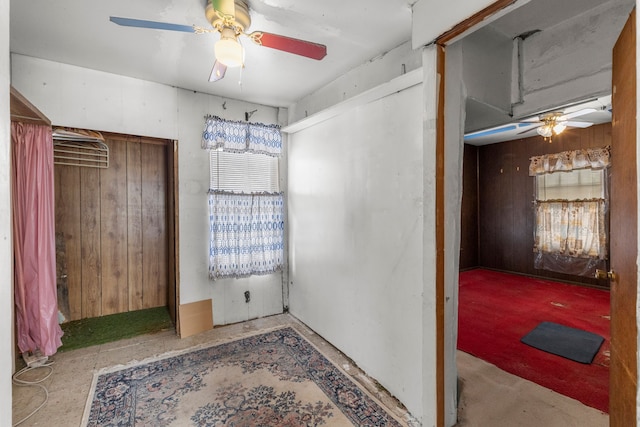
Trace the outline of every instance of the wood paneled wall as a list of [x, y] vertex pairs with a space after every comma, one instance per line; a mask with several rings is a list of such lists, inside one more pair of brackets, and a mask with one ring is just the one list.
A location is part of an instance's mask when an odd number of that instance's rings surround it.
[[65, 303], [59, 301], [63, 314], [68, 315], [68, 320], [74, 320], [167, 305], [169, 280], [168, 261], [169, 248], [167, 206], [168, 194], [167, 161], [169, 141], [110, 134], [104, 134], [110, 152], [109, 169], [55, 165], [56, 233], [58, 237], [58, 258], [65, 264], [58, 266], [59, 286], [66, 287], [68, 298], [68, 313], [64, 313]]
[[[581, 283], [598, 286], [606, 286], [606, 282], [584, 277], [568, 275], [533, 268], [533, 246], [534, 220], [533, 216], [534, 178], [528, 175], [529, 158], [533, 156], [585, 148], [592, 148], [612, 145], [611, 136], [611, 124], [607, 123], [583, 129], [570, 128], [558, 136], [554, 137], [551, 143], [545, 141], [540, 136], [477, 147], [478, 171], [477, 197], [478, 201], [478, 225], [477, 229], [479, 245], [478, 266], [518, 273]], [[473, 240], [473, 226], [462, 224], [462, 242]], [[467, 198], [473, 198], [474, 185], [465, 179], [463, 185], [463, 201]], [[470, 221], [466, 218], [464, 207], [462, 221]], [[461, 251], [461, 269], [464, 256]], [[469, 160], [465, 157], [465, 163]]]
[[479, 266], [478, 249], [478, 170], [477, 166], [478, 158], [478, 147], [465, 144], [464, 148], [463, 171], [463, 191], [461, 211], [461, 230], [460, 257], [459, 266], [460, 270], [466, 270]]

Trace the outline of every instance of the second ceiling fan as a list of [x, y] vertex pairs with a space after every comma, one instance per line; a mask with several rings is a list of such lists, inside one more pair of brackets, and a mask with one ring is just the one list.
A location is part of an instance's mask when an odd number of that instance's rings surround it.
[[165, 30], [202, 34], [216, 32], [220, 33], [220, 38], [215, 45], [215, 62], [208, 81], [216, 81], [223, 78], [228, 67], [244, 67], [244, 49], [239, 41], [240, 36], [245, 36], [256, 44], [313, 59], [320, 60], [326, 56], [326, 46], [316, 43], [260, 31], [246, 32], [251, 24], [249, 8], [245, 0], [207, 0], [205, 15], [213, 28], [204, 28], [194, 25], [185, 25], [110, 16], [110, 21], [123, 26]]

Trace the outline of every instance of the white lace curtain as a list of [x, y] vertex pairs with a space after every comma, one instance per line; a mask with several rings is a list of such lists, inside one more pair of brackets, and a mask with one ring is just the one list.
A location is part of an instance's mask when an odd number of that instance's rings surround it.
[[282, 138], [279, 126], [245, 122], [226, 120], [216, 116], [207, 116], [205, 119], [205, 124], [202, 136], [202, 149], [221, 149], [228, 152], [250, 152], [258, 154], [263, 154], [271, 156], [279, 156], [282, 148]]
[[536, 202], [536, 218], [535, 251], [555, 253], [572, 257], [591, 257], [601, 259], [606, 258], [605, 209], [605, 200], [595, 200], [591, 201], [560, 201]]
[[[211, 188], [208, 195], [210, 234], [209, 257], [209, 275], [211, 279], [233, 277], [237, 278], [272, 273], [282, 269], [284, 262], [284, 197], [282, 193], [260, 193], [248, 194], [237, 192], [221, 191]], [[234, 153], [251, 153], [259, 155], [279, 156], [282, 148], [282, 138], [279, 126], [225, 120], [214, 116], [206, 116], [201, 148], [221, 150]], [[265, 175], [264, 180], [271, 179]]]
[[284, 205], [282, 193], [276, 194], [259, 194], [253, 195], [225, 193], [210, 191], [209, 196], [210, 233], [209, 276], [213, 279], [228, 277], [244, 277], [256, 274], [268, 274], [280, 270], [283, 265], [284, 217]]

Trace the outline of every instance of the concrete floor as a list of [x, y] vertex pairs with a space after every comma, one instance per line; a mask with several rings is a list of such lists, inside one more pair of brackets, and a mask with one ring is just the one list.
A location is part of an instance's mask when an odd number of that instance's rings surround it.
[[575, 427], [605, 427], [609, 425], [609, 416], [599, 410], [585, 406], [578, 401], [506, 372], [489, 363], [462, 352], [457, 351], [457, 364], [461, 390], [457, 426], [464, 427]]
[[[410, 427], [418, 424], [394, 398], [390, 396], [339, 352], [290, 315], [280, 315], [222, 327], [184, 339], [177, 338], [174, 331], [169, 331], [57, 354], [49, 360], [54, 361], [52, 375], [42, 383], [48, 390], [48, 403], [20, 426], [80, 426], [94, 373], [103, 368], [145, 359], [171, 351], [177, 351], [200, 345], [224, 342], [250, 334], [287, 325], [295, 328], [319, 348], [329, 359], [342, 368], [382, 403], [400, 420]], [[497, 427], [504, 426], [566, 427], [570, 426], [595, 427], [608, 425], [608, 416], [571, 399], [500, 370], [494, 366], [458, 351], [458, 363], [462, 394], [459, 410], [459, 426]], [[44, 390], [39, 388], [14, 386], [13, 391], [13, 423], [17, 423], [39, 406], [44, 399]], [[45, 368], [27, 373], [23, 378], [43, 376]]]

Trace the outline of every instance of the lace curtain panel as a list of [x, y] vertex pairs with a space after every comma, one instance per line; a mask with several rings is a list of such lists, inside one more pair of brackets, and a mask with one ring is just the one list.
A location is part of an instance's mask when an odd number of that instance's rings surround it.
[[605, 200], [596, 200], [592, 201], [538, 201], [535, 208], [536, 222], [534, 252], [549, 252], [571, 257], [587, 257], [603, 259], [607, 256], [605, 225]]
[[258, 154], [263, 154], [271, 156], [279, 156], [282, 149], [282, 138], [279, 126], [226, 120], [216, 116], [207, 116], [205, 119], [205, 124], [202, 136], [202, 149], [221, 149], [228, 152], [250, 152]]
[[610, 166], [610, 146], [600, 148], [576, 150], [539, 156], [530, 157], [529, 175], [532, 176], [559, 171], [566, 171], [589, 168], [594, 169], [602, 169]]
[[210, 232], [209, 277], [215, 279], [229, 277], [244, 277], [256, 274], [269, 274], [282, 269], [284, 253], [283, 249], [284, 235], [284, 207], [283, 194], [258, 194], [254, 195], [234, 194], [210, 191], [209, 196]]

